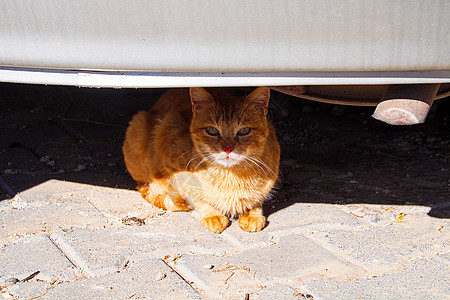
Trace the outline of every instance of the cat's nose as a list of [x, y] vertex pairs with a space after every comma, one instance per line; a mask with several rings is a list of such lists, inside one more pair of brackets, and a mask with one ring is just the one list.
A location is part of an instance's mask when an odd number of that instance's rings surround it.
[[229, 146], [224, 146], [223, 148], [224, 152], [228, 155], [234, 150], [234, 148]]

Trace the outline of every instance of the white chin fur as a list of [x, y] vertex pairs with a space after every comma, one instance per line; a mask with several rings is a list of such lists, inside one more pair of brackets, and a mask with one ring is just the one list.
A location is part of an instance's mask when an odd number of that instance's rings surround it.
[[216, 163], [222, 165], [226, 167], [230, 167], [240, 162], [243, 158], [241, 155], [234, 153], [233, 152], [228, 155], [224, 152], [220, 152], [222, 153], [217, 153], [212, 155], [213, 158]]

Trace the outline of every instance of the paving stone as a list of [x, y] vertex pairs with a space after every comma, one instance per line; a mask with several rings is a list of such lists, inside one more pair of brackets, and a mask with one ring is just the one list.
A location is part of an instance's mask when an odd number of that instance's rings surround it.
[[367, 226], [366, 223], [351, 215], [341, 210], [339, 205], [323, 204], [315, 204], [295, 203], [268, 216], [268, 225], [261, 232], [253, 233], [249, 233], [244, 231], [239, 228], [237, 220], [228, 228], [222, 233], [223, 237], [237, 246], [246, 246], [254, 244], [262, 244], [270, 242], [276, 236], [280, 236], [285, 234], [298, 233], [304, 233], [312, 230], [316, 230], [326, 228], [349, 228]]
[[45, 294], [49, 288], [53, 287], [51, 283], [40, 281], [29, 281], [27, 282], [19, 282], [15, 284], [4, 287], [2, 291], [2, 295], [4, 299], [33, 299], [34, 297], [38, 297]]
[[92, 186], [87, 189], [81, 190], [74, 194], [87, 200], [95, 206], [99, 210], [106, 215], [117, 220], [121, 220], [127, 217], [135, 217], [145, 219], [164, 212], [160, 209], [146, 202], [137, 191]]
[[450, 298], [450, 279], [448, 267], [430, 260], [421, 259], [408, 263], [406, 271], [398, 272], [372, 278], [368, 278], [353, 282], [344, 283], [323, 278], [311, 281], [304, 286], [315, 299], [331, 299], [335, 300], [344, 299], [378, 299], [382, 300], [389, 299], [434, 299], [438, 300]]
[[450, 266], [450, 252], [445, 252], [447, 253], [440, 254], [440, 255], [436, 257], [436, 260], [448, 266]]
[[0, 207], [0, 244], [5, 244], [25, 235], [34, 234], [42, 232], [54, 232], [63, 228], [65, 229], [74, 227], [85, 228], [96, 228], [107, 225], [107, 219], [93, 206], [84, 199], [75, 197], [58, 198], [56, 197], [50, 200], [47, 205], [37, 206], [25, 206], [25, 208], [17, 208], [16, 204], [23, 205], [23, 201], [16, 202], [12, 200], [2, 201]]
[[[16, 192], [21, 193], [22, 191], [26, 191], [48, 181], [54, 180], [67, 183], [80, 184], [80, 188], [88, 188], [96, 186], [103, 187], [121, 188], [125, 189], [134, 190], [135, 184], [129, 175], [124, 172], [124, 168], [119, 164], [111, 167], [105, 166], [95, 166], [88, 165], [86, 170], [81, 171], [72, 171], [59, 173], [59, 171], [56, 173], [43, 174], [42, 176], [29, 176], [20, 174], [8, 176], [3, 176], [7, 181], [7, 185], [13, 190], [12, 195], [16, 195]], [[71, 162], [72, 166], [68, 169], [73, 170], [78, 166], [78, 163]]]
[[[22, 191], [14, 186], [14, 184], [11, 184], [12, 188], [17, 194], [16, 198], [17, 203], [20, 207], [33, 206], [42, 206], [47, 204], [50, 200], [69, 196], [73, 194], [73, 192], [87, 189], [91, 186], [66, 181], [58, 180], [49, 180]], [[10, 182], [6, 179], [7, 183]]]
[[275, 285], [265, 290], [258, 295], [256, 299], [261, 300], [270, 300], [277, 299], [290, 300], [288, 299], [295, 300], [299, 300], [301, 296], [301, 298], [303, 298], [299, 292], [293, 288], [287, 285]]
[[171, 269], [160, 260], [152, 258], [147, 258], [136, 262], [132, 262], [128, 268], [122, 272], [104, 276], [55, 285], [47, 291], [41, 290], [39, 291], [37, 287], [28, 289], [23, 288], [16, 291], [14, 295], [22, 299], [29, 299], [33, 297], [42, 296], [38, 299], [147, 299], [201, 299], [197, 292]]
[[367, 224], [357, 218], [341, 210], [340, 205], [326, 204], [316, 204], [296, 203], [288, 207], [272, 214], [268, 217], [269, 225], [266, 229], [273, 231], [284, 230], [297, 227], [314, 226], [314, 228], [321, 228], [318, 226], [331, 227], [347, 227], [351, 228], [355, 227], [364, 226]]
[[450, 223], [446, 220], [414, 215], [406, 215], [401, 223], [393, 223], [387, 226], [380, 227], [350, 230], [333, 230], [316, 233], [311, 237], [332, 251], [339, 252], [343, 255], [348, 257], [365, 268], [372, 275], [382, 275], [388, 272], [401, 270], [410, 259], [423, 256], [435, 257], [440, 253], [444, 253], [450, 250], [450, 235], [448, 229]]
[[96, 276], [118, 271], [126, 261], [147, 256], [162, 258], [170, 255], [175, 256], [182, 253], [212, 253], [221, 252], [231, 247], [216, 234], [209, 232], [198, 224], [196, 220], [186, 213], [167, 213], [166, 215], [147, 220], [147, 224], [142, 226], [124, 226], [117, 228], [107, 228], [100, 230], [76, 229], [64, 232], [60, 231], [50, 236], [69, 257], [73, 257], [72, 261], [79, 264], [89, 276]]
[[242, 230], [238, 224], [238, 220], [232, 220], [231, 224], [225, 231], [221, 233], [221, 237], [226, 240], [231, 244], [237, 247], [246, 247], [263, 246], [270, 243], [273, 238], [273, 234], [267, 227], [259, 232], [254, 232], [250, 233]]
[[207, 299], [244, 299], [248, 293], [253, 300], [265, 286], [259, 283], [255, 276], [255, 271], [250, 269], [244, 262], [234, 263], [232, 260], [218, 256], [208, 255], [194, 255], [188, 254], [174, 259], [170, 258], [168, 262], [183, 278], [189, 282], [199, 290], [200, 294]]
[[418, 215], [427, 216], [428, 212], [431, 211], [429, 207], [418, 206], [412, 205], [405, 205], [401, 206], [397, 205], [376, 205], [360, 204], [356, 205], [351, 203], [350, 205], [342, 205], [341, 208], [345, 211], [352, 215], [365, 221], [375, 226], [381, 226], [388, 225], [393, 223], [399, 218], [400, 214], [414, 215]]
[[[329, 277], [339, 278], [343, 280], [349, 280], [362, 275], [362, 270], [357, 269], [340, 260], [318, 245], [302, 235], [288, 235], [290, 236], [281, 237], [278, 243], [268, 247], [258, 248], [237, 254], [232, 257], [234, 262], [247, 262], [247, 266], [252, 270], [256, 272], [258, 277], [269, 281], [278, 278], [315, 276], [318, 274], [325, 274]], [[263, 258], [263, 263], [260, 263], [261, 258]]]
[[[193, 217], [193, 213], [179, 212], [167, 212], [166, 214], [148, 220], [146, 226], [140, 227], [134, 235], [141, 238], [157, 238], [157, 240], [162, 240], [161, 237], [166, 237], [166, 242], [170, 241], [171, 245], [165, 249], [173, 253], [184, 253], [188, 252], [199, 253], [216, 253], [231, 248], [231, 245], [223, 239], [217, 234], [211, 232], [202, 226], [197, 219]], [[162, 249], [157, 252], [164, 253]], [[155, 252], [156, 255], [160, 256]]]
[[12, 277], [21, 280], [37, 271], [41, 271], [33, 280], [39, 279], [48, 283], [54, 280], [66, 281], [81, 278], [81, 274], [63, 254], [51, 241], [46, 234], [41, 233], [31, 237], [22, 238], [7, 246], [0, 249], [0, 278], [5, 280]]
[[239, 253], [233, 253], [234, 248], [222, 255], [184, 255], [173, 262], [175, 267], [181, 275], [193, 282], [208, 295], [216, 293], [224, 298], [231, 298], [244, 297], [246, 293], [257, 294], [266, 286], [290, 280], [303, 280], [322, 276], [347, 281], [365, 277], [366, 273], [362, 270], [354, 267], [337, 258], [304, 236], [294, 234], [281, 237], [279, 241], [271, 246], [250, 249]]

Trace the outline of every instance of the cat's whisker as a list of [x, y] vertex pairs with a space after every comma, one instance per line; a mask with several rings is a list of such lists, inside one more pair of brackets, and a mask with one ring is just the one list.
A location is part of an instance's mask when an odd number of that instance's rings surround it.
[[198, 154], [196, 155], [191, 159], [189, 161], [186, 165], [186, 170], [188, 169], [190, 164], [195, 160], [200, 157], [202, 156], [199, 154]]
[[205, 161], [206, 161], [204, 157], [196, 166], [194, 169], [194, 173], [195, 172], [197, 171], [199, 166]]
[[[275, 174], [275, 171], [265, 163], [263, 161], [259, 160], [257, 160], [261, 162], [260, 163], [264, 165], [267, 170], [271, 172], [271, 175], [276, 176], [278, 176], [278, 174]], [[273, 163], [272, 160], [271, 162]]]
[[213, 156], [211, 155], [207, 155], [206, 157], [208, 165], [209, 167], [213, 162], [214, 164], [215, 160]]
[[276, 145], [269, 140], [266, 140], [267, 143], [271, 146], [275, 148], [277, 148], [277, 145]]
[[[261, 168], [259, 166], [254, 163], [249, 163], [252, 162], [248, 159], [244, 158], [243, 163], [244, 163], [248, 166], [254, 170], [258, 170], [256, 168], [257, 166], [260, 170]], [[263, 171], [264, 173], [264, 170]]]
[[[268, 155], [262, 155], [262, 157], [270, 162], [275, 166], [277, 166], [278, 170], [277, 168], [278, 172], [278, 176], [282, 176], [283, 174], [280, 169], [279, 167], [279, 163], [275, 162], [271, 159], [269, 159], [271, 158], [266, 156]], [[270, 167], [269, 170], [272, 170]]]
[[[266, 155], [262, 155], [261, 157], [267, 160], [275, 166], [278, 166], [279, 164], [275, 162], [270, 158]], [[278, 171], [281, 176], [281, 172], [278, 167]], [[271, 170], [273, 169], [269, 168], [267, 169]]]
[[252, 157], [244, 157], [248, 160], [252, 162], [260, 168], [264, 173], [267, 177], [267, 172], [265, 170], [269, 171], [272, 176], [276, 175], [275, 174], [269, 167], [267, 164], [260, 160], [256, 158]]
[[184, 155], [196, 153], [195, 152], [194, 150], [189, 150], [191, 151], [187, 151], [180, 155], [177, 159], [178, 160], [180, 160]]
[[212, 160], [211, 161], [212, 156], [210, 155], [205, 156], [199, 163], [198, 163], [194, 169], [194, 172], [196, 172], [201, 164], [204, 162], [206, 162], [208, 166], [209, 166]]
[[276, 165], [278, 164], [271, 159], [271, 158], [266, 155], [261, 155], [262, 158], [264, 158], [275, 165]]
[[261, 165], [257, 162], [252, 159], [253, 158], [248, 157], [244, 157], [244, 161], [248, 161], [253, 163], [253, 165], [258, 167], [264, 174], [267, 178], [267, 173]]
[[194, 160], [200, 155], [197, 154], [196, 156], [194, 151], [190, 151], [188, 152], [187, 152], [178, 157], [177, 161], [178, 160], [180, 160], [182, 156], [188, 153], [192, 156], [193, 155], [194, 155], [187, 163], [185, 167], [187, 169], [190, 163]]

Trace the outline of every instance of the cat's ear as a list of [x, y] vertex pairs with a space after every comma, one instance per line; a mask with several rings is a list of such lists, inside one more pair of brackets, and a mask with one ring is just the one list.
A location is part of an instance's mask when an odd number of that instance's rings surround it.
[[192, 106], [192, 110], [194, 111], [198, 110], [201, 106], [206, 105], [213, 103], [214, 99], [213, 98], [204, 88], [200, 87], [191, 87], [190, 90], [190, 95]]
[[267, 114], [268, 108], [268, 104], [270, 96], [270, 88], [266, 87], [259, 87], [256, 89], [250, 94], [246, 97], [245, 101], [249, 103], [253, 103], [255, 104], [262, 109], [265, 115]]

